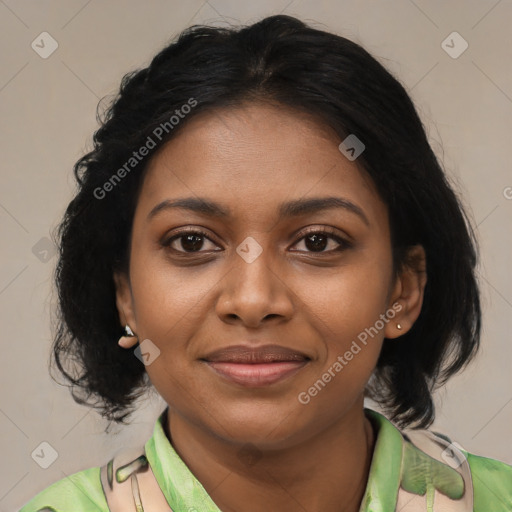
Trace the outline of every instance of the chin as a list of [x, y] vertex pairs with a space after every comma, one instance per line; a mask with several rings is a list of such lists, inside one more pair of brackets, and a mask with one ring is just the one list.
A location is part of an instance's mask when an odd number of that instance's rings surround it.
[[289, 413], [282, 409], [277, 413], [271, 410], [264, 411], [252, 404], [249, 411], [237, 410], [231, 413], [227, 411], [211, 426], [218, 436], [228, 442], [240, 444], [251, 444], [272, 449], [284, 448], [295, 439], [299, 437], [302, 430], [302, 425], [297, 416]]

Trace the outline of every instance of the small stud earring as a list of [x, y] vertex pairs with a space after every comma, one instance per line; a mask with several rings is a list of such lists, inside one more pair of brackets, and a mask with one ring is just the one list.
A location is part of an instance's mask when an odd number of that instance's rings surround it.
[[118, 344], [123, 348], [130, 348], [135, 345], [138, 341], [137, 337], [133, 332], [129, 326], [130, 325], [126, 325], [125, 327], [125, 331], [126, 335], [119, 338]]
[[398, 330], [402, 330], [402, 327], [400, 323], [397, 323], [396, 326]]

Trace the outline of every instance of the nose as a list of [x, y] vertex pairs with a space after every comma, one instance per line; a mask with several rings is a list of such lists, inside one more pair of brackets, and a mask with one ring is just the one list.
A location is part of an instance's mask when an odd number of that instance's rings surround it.
[[232, 266], [225, 276], [221, 283], [222, 288], [216, 304], [216, 313], [224, 323], [240, 323], [250, 328], [256, 328], [269, 321], [279, 323], [287, 321], [292, 317], [294, 310], [293, 292], [282, 271], [281, 273], [275, 261], [265, 255], [269, 252], [264, 250], [254, 261], [248, 262], [238, 255], [234, 254]]

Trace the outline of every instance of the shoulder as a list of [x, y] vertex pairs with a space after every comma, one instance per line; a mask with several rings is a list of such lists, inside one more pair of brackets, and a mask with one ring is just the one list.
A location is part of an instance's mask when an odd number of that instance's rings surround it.
[[88, 512], [93, 510], [96, 512], [108, 512], [109, 510], [103, 490], [100, 478], [100, 467], [94, 467], [70, 475], [54, 483], [42, 491], [21, 508], [19, 512]]
[[[397, 500], [398, 510], [431, 510], [434, 502], [444, 510], [456, 510], [478, 512], [512, 512], [512, 466], [504, 462], [470, 453], [446, 435], [429, 430], [399, 429], [384, 417], [378, 418], [388, 444], [392, 443], [395, 448], [391, 455], [396, 453], [399, 460], [396, 464], [400, 466]], [[386, 467], [392, 462], [391, 457], [387, 457], [388, 461]]]
[[[402, 479], [401, 485], [405, 488], [414, 485], [418, 488], [418, 475], [412, 466], [420, 464], [423, 469], [428, 465], [429, 469], [425, 474], [425, 484], [422, 490], [428, 487], [429, 482], [439, 494], [438, 499], [442, 502], [448, 498], [452, 500], [451, 506], [456, 507], [455, 502], [460, 501], [460, 510], [467, 510], [463, 506], [463, 501], [473, 505], [468, 509], [477, 512], [510, 512], [512, 508], [512, 466], [498, 460], [477, 455], [469, 452], [445, 435], [429, 431], [417, 431], [412, 439], [406, 435], [405, 451], [406, 469], [410, 469], [408, 477]], [[465, 488], [472, 488], [471, 496], [466, 496]]]
[[498, 460], [493, 459], [480, 456], [466, 452], [464, 452], [470, 465], [474, 492], [474, 502], [476, 511], [483, 511], [488, 509], [489, 505], [493, 505], [492, 511], [508, 511], [512, 510], [512, 466]]

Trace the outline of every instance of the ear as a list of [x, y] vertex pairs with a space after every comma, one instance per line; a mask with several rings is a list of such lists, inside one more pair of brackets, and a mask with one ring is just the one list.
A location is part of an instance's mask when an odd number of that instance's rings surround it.
[[135, 335], [137, 332], [137, 328], [132, 294], [128, 276], [125, 272], [114, 272], [113, 276], [116, 292], [116, 304], [119, 316], [119, 319], [122, 326], [129, 325]]
[[[387, 322], [384, 332], [386, 338], [397, 338], [409, 331], [420, 314], [423, 302], [425, 286], [427, 281], [426, 264], [426, 255], [424, 249], [421, 245], [410, 246], [407, 252], [404, 265], [396, 279], [392, 293], [389, 307], [393, 309], [396, 313], [392, 321]], [[401, 325], [401, 329], [397, 329], [397, 324]]]

